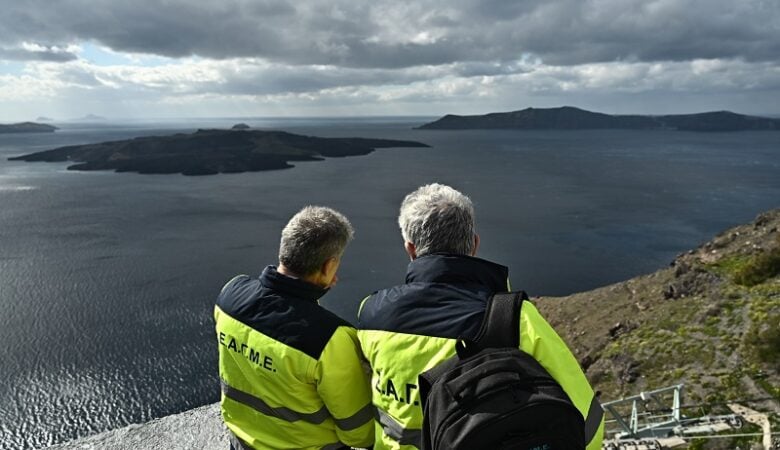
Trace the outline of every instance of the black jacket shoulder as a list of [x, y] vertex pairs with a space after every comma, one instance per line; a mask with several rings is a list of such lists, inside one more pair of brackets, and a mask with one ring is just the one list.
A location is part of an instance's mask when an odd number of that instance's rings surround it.
[[447, 254], [431, 254], [416, 259], [409, 264], [405, 284], [375, 292], [365, 300], [359, 313], [358, 324], [359, 329], [371, 329], [448, 338], [467, 339], [475, 337], [480, 327], [488, 299], [496, 292], [505, 292], [507, 287], [508, 268], [491, 262], [470, 256]]
[[265, 271], [259, 280], [245, 275], [237, 276], [227, 283], [218, 296], [216, 304], [222, 311], [252, 329], [300, 351], [318, 360], [323, 350], [339, 326], [352, 326], [346, 321], [319, 305], [316, 300], [326, 291], [317, 292], [318, 288], [306, 286], [304, 282], [292, 279], [290, 284], [269, 281]]

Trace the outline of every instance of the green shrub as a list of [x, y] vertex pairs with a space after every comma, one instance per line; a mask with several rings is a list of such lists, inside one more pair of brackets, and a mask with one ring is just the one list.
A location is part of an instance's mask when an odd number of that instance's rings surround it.
[[762, 327], [760, 323], [753, 325], [745, 337], [746, 344], [755, 351], [756, 355], [761, 362], [780, 368], [780, 315], [774, 315], [768, 318], [766, 328]]
[[754, 286], [763, 282], [768, 279], [780, 274], [780, 246], [776, 246], [769, 251], [758, 254], [741, 267], [734, 272], [734, 282], [744, 286]]

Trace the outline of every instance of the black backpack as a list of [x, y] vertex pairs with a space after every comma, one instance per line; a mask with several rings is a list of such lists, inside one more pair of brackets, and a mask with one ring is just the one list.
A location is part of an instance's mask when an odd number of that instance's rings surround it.
[[488, 303], [481, 328], [474, 341], [457, 341], [456, 355], [419, 376], [420, 394], [424, 404], [421, 450], [476, 450], [483, 449], [554, 450], [582, 450], [586, 448], [583, 417], [557, 382], [533, 357], [519, 349], [519, 325], [520, 310], [527, 295], [521, 292], [494, 295]]

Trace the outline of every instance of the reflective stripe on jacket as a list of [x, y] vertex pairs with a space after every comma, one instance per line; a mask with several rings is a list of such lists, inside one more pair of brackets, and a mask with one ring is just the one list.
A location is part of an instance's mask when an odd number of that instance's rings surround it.
[[318, 305], [317, 300], [327, 291], [302, 281], [284, 276], [269, 265], [258, 280], [241, 275], [227, 283], [218, 297], [214, 312], [219, 353], [222, 416], [228, 428], [243, 445], [258, 449], [311, 449], [336, 448], [345, 445], [359, 447], [370, 446], [373, 441], [374, 408], [371, 404], [367, 376], [362, 366], [355, 329], [346, 322]]
[[[418, 447], [422, 425], [422, 412], [416, 376], [455, 354], [454, 346], [458, 339], [471, 339], [478, 333], [487, 300], [495, 293], [508, 291], [508, 271], [506, 267], [478, 258], [457, 255], [433, 254], [420, 257], [410, 263], [405, 284], [376, 292], [364, 300], [358, 314], [358, 336], [362, 350], [372, 369], [372, 400], [377, 409], [378, 417], [375, 434], [375, 449], [414, 449]], [[600, 449], [603, 435], [603, 413], [590, 385], [576, 360], [564, 342], [530, 302], [525, 302], [521, 310], [520, 323], [520, 349], [532, 355], [558, 381], [585, 419], [585, 433], [589, 450]]]

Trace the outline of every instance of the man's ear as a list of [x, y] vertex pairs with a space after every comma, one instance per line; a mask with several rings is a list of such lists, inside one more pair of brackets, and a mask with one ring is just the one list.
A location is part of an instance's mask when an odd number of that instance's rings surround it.
[[473, 250], [471, 254], [471, 256], [476, 256], [480, 243], [480, 239], [479, 235], [475, 233], [474, 236], [474, 245]]
[[407, 241], [404, 242], [404, 247], [406, 252], [409, 256], [412, 261], [416, 259], [417, 258], [416, 249], [415, 245], [411, 242]]
[[326, 276], [333, 272], [338, 266], [339, 262], [337, 258], [331, 257], [326, 260], [323, 264], [320, 270], [322, 275]]

